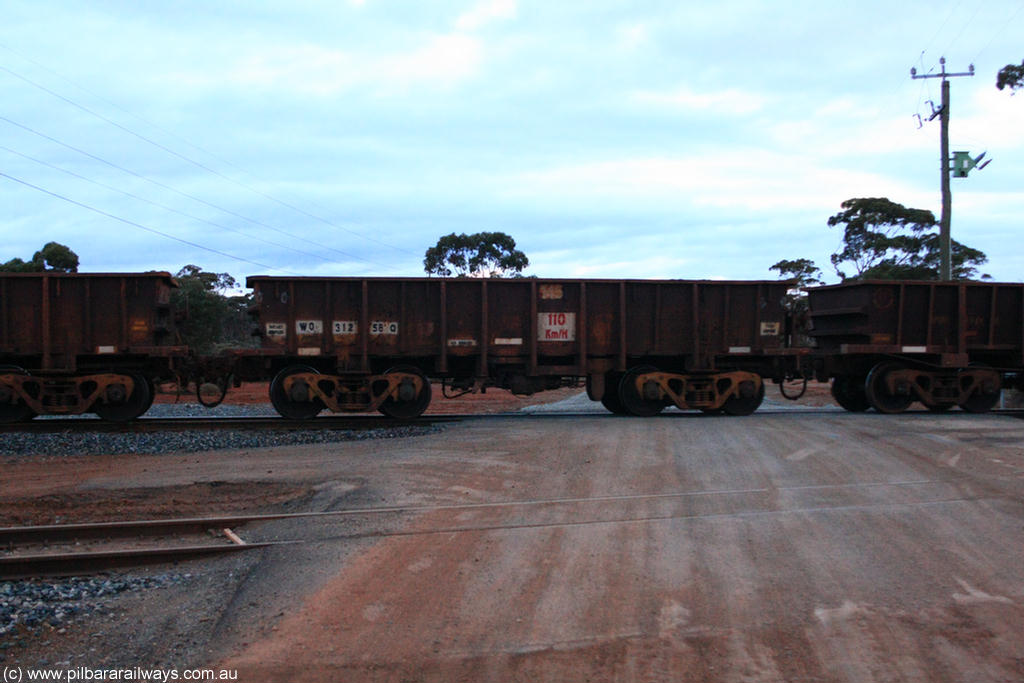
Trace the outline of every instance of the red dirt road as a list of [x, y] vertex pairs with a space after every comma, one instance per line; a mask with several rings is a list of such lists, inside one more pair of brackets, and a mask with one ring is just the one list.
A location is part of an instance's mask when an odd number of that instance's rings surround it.
[[[383, 491], [403, 490], [407, 504], [458, 506], [425, 510], [376, 529], [383, 537], [339, 566], [261, 634], [238, 629], [235, 651], [217, 664], [240, 670], [240, 681], [372, 681], [1001, 681], [1024, 680], [1024, 423], [1009, 418], [964, 416], [807, 415], [797, 413], [737, 419], [697, 418], [486, 421], [465, 425], [406, 449], [398, 445], [370, 461], [352, 457], [349, 471]], [[305, 530], [327, 547], [345, 540], [307, 525]]]

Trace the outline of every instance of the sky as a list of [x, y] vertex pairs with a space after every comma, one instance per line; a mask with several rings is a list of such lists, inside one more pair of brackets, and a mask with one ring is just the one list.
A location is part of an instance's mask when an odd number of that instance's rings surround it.
[[941, 214], [939, 120], [928, 121], [940, 101], [940, 79], [912, 79], [910, 72], [937, 74], [944, 55], [948, 72], [976, 74], [951, 79], [950, 151], [986, 152], [992, 164], [953, 182], [952, 237], [989, 255], [983, 270], [998, 281], [1024, 282], [1024, 94], [995, 88], [998, 69], [1024, 59], [1024, 0], [719, 2], [571, 0], [237, 0], [92, 0], [5, 0], [0, 42], [0, 261], [29, 257], [47, 241], [61, 242], [80, 255], [80, 272], [175, 271], [189, 263], [242, 280], [248, 275], [423, 276], [423, 253], [446, 233], [501, 231], [510, 234], [531, 261], [524, 274], [547, 278], [776, 279], [769, 267], [781, 259], [812, 258], [830, 283], [839, 281], [828, 256], [841, 248], [841, 229], [826, 225], [845, 199], [882, 197]]

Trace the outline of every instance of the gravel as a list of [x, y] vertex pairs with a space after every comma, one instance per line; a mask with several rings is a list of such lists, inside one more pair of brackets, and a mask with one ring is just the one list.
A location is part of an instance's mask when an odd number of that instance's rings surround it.
[[[154, 454], [179, 453], [225, 449], [243, 449], [375, 439], [400, 438], [434, 433], [443, 430], [442, 425], [405, 425], [364, 430], [339, 430], [321, 429], [305, 431], [293, 430], [206, 430], [130, 433], [85, 433], [68, 432], [43, 434], [7, 433], [0, 444], [0, 456], [47, 455], [57, 456], [119, 454]], [[276, 415], [269, 406], [243, 406], [223, 405], [211, 410], [196, 404], [157, 404], [145, 416], [153, 417], [221, 416], [230, 417]]]
[[113, 598], [124, 593], [159, 588], [191, 580], [192, 574], [165, 573], [149, 576], [118, 575], [83, 578], [76, 577], [52, 581], [29, 580], [0, 582], [0, 659], [4, 654], [4, 649], [15, 643], [15, 636], [32, 634], [46, 627], [57, 631], [78, 620], [94, 614], [106, 612]]

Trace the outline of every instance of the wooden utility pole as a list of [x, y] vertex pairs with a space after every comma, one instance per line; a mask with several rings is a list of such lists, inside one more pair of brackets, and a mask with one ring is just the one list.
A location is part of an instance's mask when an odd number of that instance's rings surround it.
[[942, 78], [941, 91], [941, 106], [937, 111], [933, 111], [932, 120], [937, 113], [940, 117], [941, 138], [940, 142], [941, 152], [941, 176], [942, 210], [940, 222], [940, 280], [945, 281], [951, 280], [951, 207], [949, 133], [950, 90], [948, 77], [974, 76], [974, 64], [969, 65], [969, 71], [965, 73], [948, 73], [945, 69], [945, 57], [940, 58], [941, 74], [917, 74], [916, 68], [911, 69], [912, 79]]

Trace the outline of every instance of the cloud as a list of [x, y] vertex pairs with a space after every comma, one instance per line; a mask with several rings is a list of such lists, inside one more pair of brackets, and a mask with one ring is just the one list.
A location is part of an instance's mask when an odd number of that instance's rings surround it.
[[649, 26], [645, 23], [633, 23], [619, 26], [616, 31], [620, 46], [626, 49], [634, 49], [648, 42], [649, 40]]
[[350, 51], [314, 44], [262, 46], [259, 51], [243, 55], [227, 65], [223, 71], [213, 69], [177, 73], [173, 78], [178, 87], [193, 86], [220, 89], [227, 83], [246, 88], [255, 88], [282, 93], [327, 96], [357, 89], [365, 89], [375, 93], [395, 93], [426, 87], [453, 87], [473, 77], [478, 73], [484, 54], [482, 42], [476, 38], [458, 33], [426, 35], [413, 49], [378, 52]]
[[758, 149], [734, 149], [685, 157], [629, 158], [560, 166], [524, 173], [511, 182], [512, 192], [540, 195], [550, 193], [560, 197], [604, 203], [619, 201], [653, 203], [663, 206], [686, 206], [754, 211], [803, 210], [810, 208], [830, 211], [847, 198], [861, 196], [891, 196], [902, 202], [925, 198], [918, 188], [884, 175], [819, 165], [810, 157]]
[[636, 91], [630, 95], [630, 100], [637, 104], [658, 106], [690, 111], [698, 111], [722, 114], [745, 115], [760, 111], [765, 106], [766, 98], [757, 94], [733, 89], [704, 92], [697, 92], [684, 85], [669, 91]]
[[938, 150], [937, 138], [917, 129], [916, 121], [908, 115], [897, 117], [871, 112], [863, 112], [854, 107], [846, 107], [847, 100], [844, 98], [827, 103], [807, 116], [766, 124], [765, 131], [767, 139], [778, 148], [793, 150], [799, 154], [811, 149], [816, 156], [840, 160], [846, 160], [870, 157], [877, 159], [877, 168], [883, 169], [887, 159], [898, 153]]
[[1024, 100], [1021, 95], [1010, 95], [986, 83], [984, 87], [976, 88], [962, 105], [955, 98], [951, 103], [951, 143], [956, 144], [960, 139], [966, 144], [975, 144], [1003, 151], [1016, 150], [1024, 147]]
[[487, 0], [479, 3], [458, 17], [455, 26], [459, 31], [470, 32], [476, 31], [491, 23], [515, 18], [517, 11], [517, 0]]

